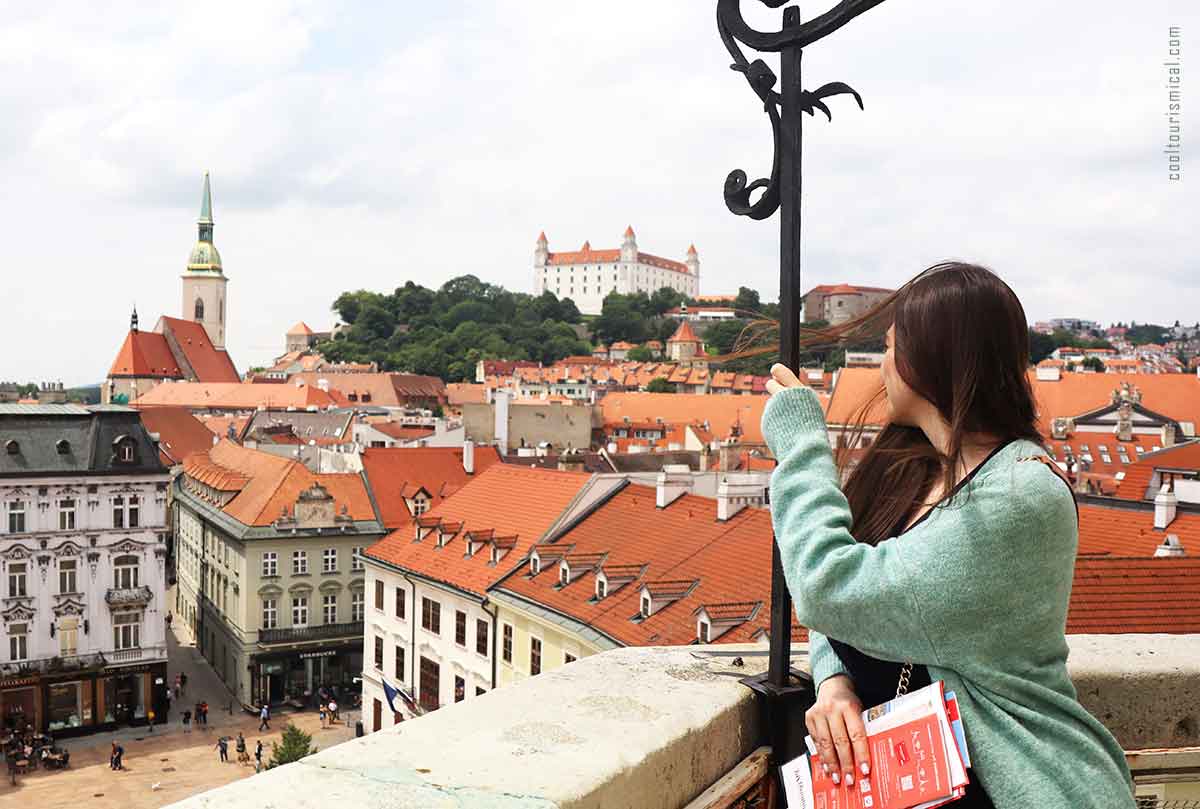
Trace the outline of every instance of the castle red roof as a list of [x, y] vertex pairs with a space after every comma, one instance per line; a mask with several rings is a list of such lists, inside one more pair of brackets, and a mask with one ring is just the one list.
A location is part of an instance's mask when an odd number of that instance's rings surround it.
[[701, 343], [699, 338], [691, 327], [688, 321], [684, 320], [679, 326], [671, 337], [667, 341], [668, 345], [672, 343]]
[[164, 335], [152, 332], [136, 331], [130, 330], [109, 371], [109, 377], [140, 377], [182, 379], [184, 375], [170, 349]]

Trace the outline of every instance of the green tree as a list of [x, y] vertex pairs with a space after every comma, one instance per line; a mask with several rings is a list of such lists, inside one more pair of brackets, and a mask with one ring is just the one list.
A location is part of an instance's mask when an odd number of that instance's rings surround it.
[[675, 387], [664, 377], [656, 377], [649, 382], [646, 387], [646, 392], [657, 393], [670, 393], [675, 392]]
[[677, 307], [685, 300], [685, 296], [680, 292], [670, 287], [664, 286], [655, 291], [649, 300], [650, 309], [655, 316], [661, 316], [669, 310]]
[[733, 351], [737, 340], [749, 322], [737, 319], [730, 319], [718, 321], [709, 325], [703, 336], [704, 342], [712, 349], [716, 349], [717, 354], [727, 354]]
[[289, 722], [284, 728], [280, 742], [272, 744], [272, 755], [266, 768], [270, 769], [285, 764], [291, 763], [317, 752], [317, 748], [311, 745], [312, 738], [310, 734], [305, 733], [293, 724]]
[[1105, 371], [1105, 366], [1102, 360], [1098, 357], [1092, 356], [1087, 356], [1082, 362], [1082, 368], [1102, 373]]
[[762, 305], [760, 299], [759, 293], [755, 290], [745, 287], [739, 287], [738, 294], [734, 302], [734, 308], [738, 310], [739, 316], [744, 317], [751, 316], [747, 313], [758, 313], [762, 312]]
[[627, 352], [627, 358], [632, 361], [641, 362], [649, 362], [655, 359], [654, 353], [647, 346], [638, 346]]
[[1031, 361], [1036, 364], [1051, 355], [1057, 346], [1052, 336], [1030, 329], [1029, 331], [1030, 353]]

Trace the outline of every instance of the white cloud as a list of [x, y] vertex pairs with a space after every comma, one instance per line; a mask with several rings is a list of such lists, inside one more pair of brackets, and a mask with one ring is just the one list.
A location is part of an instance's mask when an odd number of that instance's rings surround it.
[[[776, 288], [778, 223], [736, 219], [723, 208], [721, 183], [733, 167], [759, 177], [770, 169], [770, 137], [764, 115], [717, 39], [712, 4], [688, 0], [419, 4], [280, 2], [163, 7], [54, 5], [19, 8], [0, 30], [0, 160], [6, 262], [3, 331], [9, 350], [0, 378], [98, 381], [121, 342], [135, 299], [144, 321], [179, 311], [179, 274], [192, 244], [201, 172], [212, 171], [218, 242], [230, 280], [230, 349], [241, 368], [278, 353], [283, 331], [298, 319], [328, 325], [330, 302], [345, 288], [390, 289], [410, 279], [433, 286], [466, 271], [520, 291], [530, 288], [533, 239], [544, 228], [554, 249], [614, 243], [632, 223], [645, 250], [679, 258], [691, 241], [701, 249], [703, 289], [721, 293], [749, 283], [771, 298]], [[1180, 1], [1133, 9], [1117, 2], [970, 4], [891, 0], [806, 51], [805, 85], [844, 80], [864, 94], [865, 112], [846, 96], [831, 99], [834, 120], [805, 117], [804, 286], [839, 280], [896, 285], [945, 255], [988, 262], [1014, 284], [1032, 318], [1074, 314], [1101, 319], [1196, 320], [1198, 178], [1170, 186], [1160, 157], [1166, 22], [1200, 31], [1200, 14]], [[765, 28], [779, 15], [746, 0], [747, 19]], [[1184, 88], [1191, 132], [1200, 95]]]

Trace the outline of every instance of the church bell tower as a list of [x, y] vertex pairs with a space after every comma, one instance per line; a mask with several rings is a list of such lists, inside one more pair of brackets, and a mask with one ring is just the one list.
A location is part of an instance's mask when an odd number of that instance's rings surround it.
[[223, 273], [221, 258], [213, 243], [213, 226], [211, 192], [209, 175], [206, 171], [203, 178], [201, 210], [198, 223], [198, 239], [191, 252], [182, 284], [182, 319], [194, 321], [203, 325], [213, 346], [218, 349], [225, 349], [226, 313], [225, 309], [227, 280]]

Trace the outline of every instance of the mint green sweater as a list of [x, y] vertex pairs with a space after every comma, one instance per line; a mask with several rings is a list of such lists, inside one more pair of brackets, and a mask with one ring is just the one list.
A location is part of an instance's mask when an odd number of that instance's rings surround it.
[[816, 683], [844, 670], [824, 635], [831, 636], [879, 659], [922, 663], [958, 697], [974, 771], [998, 809], [1134, 809], [1132, 780], [1119, 742], [1080, 705], [1067, 669], [1066, 619], [1078, 539], [1075, 505], [1068, 489], [1042, 462], [1016, 462], [1046, 452], [1036, 444], [1023, 440], [1010, 443], [986, 462], [946, 507], [939, 506], [910, 531], [874, 546], [857, 542], [850, 533], [851, 513], [840, 486], [819, 400], [809, 388], [792, 388], [771, 397], [762, 415], [762, 431], [778, 463], [770, 483], [771, 510], [784, 570], [799, 622], [810, 629], [811, 662]]

